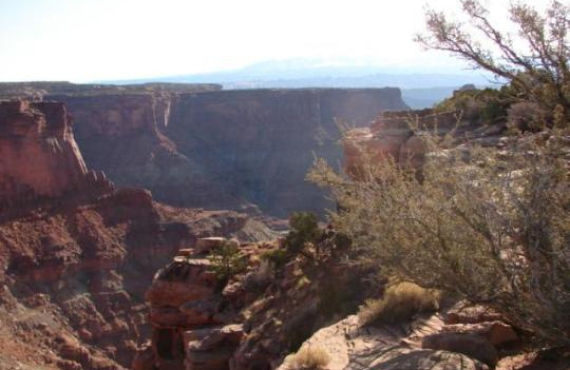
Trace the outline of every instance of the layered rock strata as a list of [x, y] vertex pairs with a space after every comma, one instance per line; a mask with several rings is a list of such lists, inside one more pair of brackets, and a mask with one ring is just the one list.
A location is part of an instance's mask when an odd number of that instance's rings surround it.
[[103, 173], [88, 170], [74, 138], [69, 115], [65, 106], [61, 103], [45, 102], [10, 101], [0, 103], [0, 208], [14, 208], [19, 203], [28, 202], [33, 198], [49, 198], [60, 197], [75, 192], [96, 191], [105, 192], [111, 190], [112, 186]]
[[137, 348], [150, 334], [144, 303], [144, 293], [151, 283], [154, 272], [172, 258], [176, 250], [192, 244], [200, 236], [236, 234], [244, 238], [267, 237], [268, 231], [245, 216], [234, 212], [179, 209], [155, 203], [149, 191], [132, 188], [115, 188], [102, 174], [89, 171], [74, 141], [71, 123], [62, 103], [34, 103], [15, 101], [0, 103], [0, 179], [3, 200], [0, 211], [0, 368], [63, 369], [120, 369], [129, 367]]
[[[227, 369], [231, 359], [243, 336], [243, 318], [239, 314], [246, 302], [245, 291], [240, 283], [235, 282], [222, 286], [211, 268], [211, 261], [206, 257], [211, 250], [228, 241], [218, 237], [199, 239], [192, 248], [181, 249], [171, 263], [157, 272], [152, 284], [145, 295], [150, 308], [149, 319], [153, 329], [151, 344], [145, 351], [140, 352], [133, 365], [136, 370], [155, 368], [162, 369]], [[260, 253], [244, 244], [240, 249], [245, 256]]]
[[338, 122], [345, 121], [350, 125], [363, 126], [384, 110], [406, 108], [398, 89], [328, 89], [211, 91], [187, 93], [165, 90], [144, 94], [52, 94], [45, 97], [65, 101], [76, 121], [76, 137], [89, 167], [102, 170], [119, 185], [144, 187], [150, 189], [157, 199], [174, 205], [242, 209], [253, 205], [274, 216], [287, 216], [291, 211], [304, 209], [322, 212], [325, 206], [330, 206], [319, 189], [304, 181], [306, 172], [313, 162], [314, 155], [324, 157], [332, 163], [340, 163], [343, 153], [337, 141], [341, 138]]

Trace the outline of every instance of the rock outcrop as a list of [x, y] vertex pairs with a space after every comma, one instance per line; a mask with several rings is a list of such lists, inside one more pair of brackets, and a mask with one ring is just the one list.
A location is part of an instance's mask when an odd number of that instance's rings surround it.
[[109, 191], [112, 185], [101, 172], [88, 171], [74, 138], [69, 115], [66, 108], [62, 103], [46, 102], [9, 101], [0, 103], [0, 208], [14, 208], [19, 204], [32, 198], [53, 198], [79, 191]]
[[[520, 340], [511, 327], [501, 322], [504, 329], [503, 334], [509, 332], [508, 336], [503, 336], [504, 341], [492, 343], [490, 337], [499, 333], [497, 327], [485, 325], [490, 323], [486, 317], [469, 314], [475, 307], [482, 311], [483, 307], [469, 306], [459, 303], [440, 314], [417, 316], [410, 322], [404, 322], [364, 327], [359, 323], [358, 316], [354, 315], [318, 331], [302, 345], [302, 348], [319, 348], [325, 351], [329, 356], [328, 370], [355, 369], [417, 369], [465, 369], [480, 370], [494, 368], [499, 358], [498, 350], [509, 344]], [[289, 356], [278, 369], [283, 370], [289, 369], [294, 356]], [[465, 312], [468, 319], [460, 323], [453, 319], [460, 312]], [[490, 330], [481, 330], [481, 326], [487, 326]], [[491, 321], [498, 323], [496, 314]]]
[[461, 119], [461, 114], [457, 112], [436, 112], [430, 109], [411, 111], [395, 111], [385, 112], [374, 119], [369, 127], [357, 128], [349, 131], [343, 139], [344, 161], [344, 168], [346, 172], [355, 178], [362, 177], [363, 163], [373, 163], [390, 158], [401, 165], [420, 169], [428, 149], [421, 135], [427, 134], [443, 137], [447, 135], [454, 139], [446, 144], [456, 146], [466, 141], [476, 142], [483, 146], [499, 146], [501, 138], [505, 130], [505, 125], [485, 126], [479, 126]]
[[[244, 334], [242, 318], [239, 311], [245, 306], [245, 290], [240, 282], [234, 281], [222, 286], [211, 268], [211, 261], [206, 258], [210, 250], [218, 247], [227, 242], [225, 238], [200, 238], [191, 248], [182, 249], [170, 264], [159, 270], [146, 294], [146, 298], [150, 309], [149, 320], [153, 329], [151, 344], [145, 350], [140, 352], [133, 365], [136, 370], [155, 367], [161, 369], [226, 369]], [[241, 245], [240, 250], [248, 260], [252, 256], [258, 256], [265, 250], [246, 243]]]
[[386, 112], [376, 118], [369, 127], [360, 128], [349, 131], [343, 140], [344, 156], [344, 167], [346, 172], [356, 177], [360, 176], [359, 172], [363, 170], [362, 166], [363, 160], [370, 160], [372, 163], [389, 157], [398, 163], [419, 167], [424, 159], [425, 151], [425, 146], [418, 134], [423, 130], [433, 130], [439, 134], [447, 134], [456, 127], [458, 120], [457, 115], [453, 112], [442, 114], [436, 114], [430, 109], [419, 111]]
[[267, 237], [271, 233], [256, 221], [235, 212], [172, 208], [155, 202], [147, 189], [117, 188], [102, 175], [88, 170], [75, 144], [66, 109], [61, 103], [32, 103], [17, 101], [0, 103], [0, 179], [3, 201], [0, 212], [0, 368], [121, 369], [129, 366], [138, 347], [150, 334], [144, 303], [144, 295], [156, 270], [170, 260], [177, 250], [193, 243], [199, 237], [215, 235], [238, 235], [245, 238]]
[[[316, 330], [328, 324], [340, 310], [352, 307], [350, 302], [360, 302], [365, 289], [352, 289], [361, 277], [362, 271], [348, 273], [347, 267], [332, 260], [318, 265], [312, 257], [293, 258], [283, 254], [283, 241], [239, 244], [239, 251], [247, 263], [247, 268], [226, 281], [217, 279], [212, 264], [212, 260], [205, 258], [211, 250], [225, 241], [220, 238], [202, 238], [188, 248], [181, 249], [171, 263], [158, 271], [146, 295], [150, 310], [149, 315], [153, 329], [152, 342], [137, 355], [134, 364], [136, 370], [156, 368], [222, 370], [230, 368], [236, 370], [275, 368], [292, 348], [296, 348]], [[279, 267], [275, 262], [279, 257], [282, 261]], [[358, 282], [361, 288], [368, 285]]]

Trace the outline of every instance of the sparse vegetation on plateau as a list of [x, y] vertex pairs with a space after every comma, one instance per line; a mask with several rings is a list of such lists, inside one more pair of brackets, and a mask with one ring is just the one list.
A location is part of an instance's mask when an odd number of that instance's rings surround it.
[[309, 176], [313, 180], [331, 189], [342, 211], [331, 214], [331, 220], [336, 228], [353, 238], [353, 249], [362, 264], [381, 266], [383, 275], [403, 278], [429, 288], [443, 289], [476, 302], [485, 302], [495, 307], [520, 327], [530, 329], [542, 338], [552, 342], [568, 342], [570, 338], [570, 193], [566, 164], [560, 152], [562, 147], [560, 138], [554, 136], [542, 143], [537, 142], [546, 138], [526, 137], [526, 147], [518, 141], [509, 148], [501, 151], [470, 146], [467, 153], [434, 147], [434, 138], [423, 169], [423, 176], [420, 181], [413, 171], [401, 169], [391, 158], [375, 163], [368, 163], [368, 176], [355, 181], [334, 173], [323, 161], [318, 161]]

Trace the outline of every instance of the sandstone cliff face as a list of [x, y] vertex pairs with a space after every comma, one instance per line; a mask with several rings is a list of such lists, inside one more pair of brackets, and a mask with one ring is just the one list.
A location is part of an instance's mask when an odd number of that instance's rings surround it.
[[197, 237], [215, 234], [238, 234], [255, 238], [264, 228], [245, 216], [234, 212], [178, 209], [155, 203], [148, 191], [140, 189], [116, 188], [100, 174], [88, 171], [75, 144], [66, 110], [61, 103], [40, 103], [11, 102], [0, 104], [0, 177], [3, 187], [0, 222], [0, 368], [118, 369], [130, 366], [137, 345], [149, 336], [143, 297], [155, 271], [171, 259], [176, 250], [194, 242]]
[[181, 152], [175, 142], [165, 134], [166, 127], [171, 124], [171, 113], [177, 100], [177, 94], [139, 94], [87, 96], [66, 95], [50, 96], [50, 99], [62, 100], [69, 108], [76, 122], [76, 138], [89, 167], [103, 170], [118, 185], [142, 187], [149, 189], [158, 200], [165, 201], [178, 205], [215, 208], [221, 206], [238, 204], [233, 197], [224, 195], [221, 184], [212, 178], [206, 163], [202, 163], [200, 156], [188, 156]]
[[0, 103], [0, 205], [6, 206], [27, 197], [57, 197], [75, 190], [96, 185], [98, 176], [104, 189], [105, 178], [100, 174], [88, 171], [74, 139], [69, 116], [65, 107], [62, 103], [13, 101]]
[[365, 125], [381, 111], [389, 109], [406, 109], [398, 89], [301, 89], [297, 90], [253, 90], [204, 92], [189, 94], [168, 93], [85, 96], [60, 95], [49, 98], [65, 101], [77, 123], [76, 130], [77, 140], [89, 167], [102, 170], [119, 185], [140, 186], [150, 189], [158, 200], [177, 205], [217, 208], [238, 208], [248, 204], [258, 205], [265, 212], [278, 216], [286, 216], [293, 210], [310, 210], [321, 212], [327, 204], [320, 190], [304, 181], [305, 174], [313, 160], [313, 153], [326, 158], [332, 163], [340, 162], [342, 150], [337, 142], [341, 135], [334, 118], [342, 119], [358, 126]]

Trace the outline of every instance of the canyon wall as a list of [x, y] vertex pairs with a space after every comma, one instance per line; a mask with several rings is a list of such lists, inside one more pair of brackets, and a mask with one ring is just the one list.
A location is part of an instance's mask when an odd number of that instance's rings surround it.
[[239, 235], [241, 239], [271, 237], [264, 227], [244, 215], [229, 211], [207, 211], [174, 208], [154, 202], [150, 193], [144, 189], [117, 188], [100, 173], [89, 171], [75, 143], [70, 120], [62, 103], [33, 103], [22, 101], [0, 102], [0, 180], [3, 201], [0, 205], [0, 368], [37, 369], [121, 369], [130, 366], [138, 345], [149, 337], [144, 295], [156, 270], [170, 260], [178, 249], [193, 243], [198, 237], [213, 235]]
[[106, 180], [102, 174], [88, 171], [74, 138], [67, 110], [62, 103], [12, 101], [10, 102], [0, 102], [0, 206], [7, 207], [25, 198], [34, 197], [57, 197], [81, 188], [96, 186], [98, 177], [104, 189]]
[[380, 89], [329, 89], [209, 91], [188, 94], [169, 93], [106, 95], [47, 95], [47, 99], [65, 101], [77, 123], [76, 136], [87, 163], [90, 167], [102, 170], [119, 185], [140, 186], [150, 189], [157, 199], [174, 205], [241, 209], [253, 205], [274, 216], [285, 217], [292, 211], [304, 209], [320, 213], [329, 205], [320, 190], [303, 180], [315, 155], [326, 158], [331, 164], [341, 163], [342, 151], [338, 143], [340, 132], [336, 119], [358, 126], [367, 125], [380, 111], [406, 108], [397, 88]]

